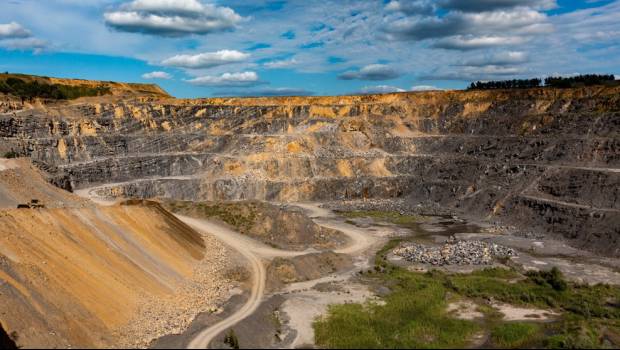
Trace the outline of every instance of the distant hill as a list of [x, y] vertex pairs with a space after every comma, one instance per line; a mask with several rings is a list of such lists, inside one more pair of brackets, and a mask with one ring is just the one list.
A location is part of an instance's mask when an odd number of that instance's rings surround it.
[[97, 81], [77, 79], [54, 78], [21, 74], [5, 73], [0, 73], [0, 93], [28, 99], [35, 98], [40, 98], [54, 100], [73, 99], [82, 97], [112, 95], [117, 96], [170, 97], [168, 93], [155, 84], [123, 83], [107, 81]]

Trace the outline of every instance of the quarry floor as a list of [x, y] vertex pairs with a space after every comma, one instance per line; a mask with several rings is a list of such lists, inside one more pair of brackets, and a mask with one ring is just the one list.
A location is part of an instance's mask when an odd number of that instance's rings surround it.
[[[482, 240], [496, 243], [516, 249], [520, 253], [509, 262], [526, 270], [548, 269], [554, 266], [559, 268], [567, 278], [573, 281], [590, 284], [603, 283], [620, 285], [620, 259], [605, 258], [569, 246], [562, 242], [543, 238], [525, 238], [507, 234], [500, 228], [484, 222], [469, 222], [452, 216], [422, 216], [419, 224], [412, 228], [366, 218], [348, 219], [329, 209], [322, 208], [320, 203], [294, 203], [319, 225], [341, 231], [349, 238], [349, 242], [334, 252], [351, 256], [353, 267], [326, 275], [318, 279], [288, 284], [276, 290], [270, 288], [266, 270], [272, 260], [276, 258], [293, 258], [316, 252], [312, 248], [305, 251], [289, 251], [273, 248], [235, 231], [221, 223], [177, 215], [178, 218], [202, 233], [210, 234], [240, 253], [247, 261], [251, 277], [244, 289], [232, 294], [227, 302], [220, 307], [220, 312], [200, 314], [184, 333], [165, 336], [151, 343], [151, 348], [227, 348], [223, 338], [233, 329], [241, 347], [276, 348], [314, 347], [313, 321], [324, 314], [330, 304], [357, 303], [372, 300], [380, 303], [382, 291], [380, 287], [366, 285], [359, 277], [359, 272], [367, 270], [373, 266], [375, 253], [391, 238], [408, 237], [426, 244], [440, 244], [451, 234], [462, 240]], [[392, 256], [392, 261], [413, 271], [425, 271], [434, 267], [405, 263]], [[451, 266], [439, 268], [449, 272], [466, 273], [485, 266], [467, 267]], [[104, 205], [113, 203], [93, 196], [90, 190], [81, 190], [76, 193]]]

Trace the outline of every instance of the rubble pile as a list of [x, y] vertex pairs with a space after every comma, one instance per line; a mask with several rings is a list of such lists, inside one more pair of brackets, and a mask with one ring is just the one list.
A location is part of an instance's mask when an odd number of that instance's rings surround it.
[[487, 265], [492, 264], [493, 260], [497, 258], [506, 258], [518, 255], [514, 249], [495, 244], [482, 241], [458, 241], [452, 236], [446, 243], [439, 247], [433, 246], [428, 246], [414, 243], [399, 247], [394, 250], [394, 254], [402, 257], [407, 261], [437, 266], [450, 265]]

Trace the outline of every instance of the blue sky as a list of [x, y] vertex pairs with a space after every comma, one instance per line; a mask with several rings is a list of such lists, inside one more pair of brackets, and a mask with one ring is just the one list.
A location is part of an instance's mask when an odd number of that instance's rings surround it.
[[176, 97], [199, 97], [237, 95], [319, 95], [462, 88], [474, 80], [505, 79], [524, 77], [594, 73], [620, 74], [620, 0], [384, 0], [370, 1], [336, 0], [220, 0], [6, 0], [0, 12], [0, 71], [90, 79], [157, 83]]

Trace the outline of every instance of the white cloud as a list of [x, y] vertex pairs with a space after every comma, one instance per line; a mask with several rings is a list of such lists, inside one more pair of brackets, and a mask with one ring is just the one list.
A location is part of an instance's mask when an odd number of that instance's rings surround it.
[[506, 78], [519, 76], [527, 73], [527, 69], [520, 67], [510, 67], [490, 65], [481, 67], [467, 66], [463, 67], [457, 70], [447, 71], [439, 68], [438, 71], [420, 77], [421, 80], [453, 80], [468, 81], [483, 80], [506, 79]]
[[557, 7], [556, 0], [465, 0], [439, 0], [438, 4], [442, 9], [455, 10], [466, 12], [476, 12], [491, 11], [501, 9], [507, 9], [517, 7], [530, 7], [538, 9], [547, 10], [552, 9]]
[[33, 50], [37, 52], [41, 51], [47, 47], [47, 42], [36, 38], [25, 38], [23, 39], [16, 39], [0, 41], [0, 46], [12, 50]]
[[123, 31], [174, 37], [195, 34], [205, 34], [233, 29], [244, 19], [230, 8], [217, 6], [213, 4], [205, 4], [197, 0], [135, 0], [120, 6], [117, 10], [104, 13], [105, 23], [118, 30]]
[[395, 86], [385, 85], [379, 85], [375, 86], [367, 86], [363, 87], [360, 91], [360, 93], [365, 94], [374, 94], [387, 93], [399, 92], [403, 92], [407, 91], [403, 89]]
[[348, 71], [338, 76], [339, 79], [346, 80], [389, 80], [394, 79], [402, 75], [389, 66], [382, 64], [372, 64], [364, 67], [358, 71]]
[[163, 79], [167, 80], [172, 78], [172, 77], [169, 73], [161, 71], [153, 71], [155, 72], [146, 73], [142, 75], [142, 78], [145, 79]]
[[410, 91], [429, 91], [444, 90], [435, 86], [427, 85], [418, 85], [416, 86], [412, 86], [410, 89]]
[[294, 58], [286, 60], [276, 60], [267, 62], [262, 65], [267, 68], [272, 69], [276, 69], [285, 68], [297, 65], [298, 61]]
[[430, 1], [426, 0], [398, 0], [400, 1], [394, 0], [388, 3], [385, 7], [386, 11], [391, 12], [401, 12], [410, 15], [431, 15], [435, 11], [435, 7]]
[[203, 76], [188, 80], [187, 81], [193, 85], [202, 86], [231, 87], [242, 87], [255, 86], [260, 84], [264, 84], [264, 82], [260, 81], [258, 76], [255, 72], [249, 71], [234, 73], [227, 73], [217, 76]]
[[30, 31], [17, 22], [12, 22], [7, 24], [0, 24], [0, 47], [11, 50], [32, 50], [35, 52], [39, 52], [46, 48], [48, 44], [46, 41], [33, 37]]
[[195, 55], [177, 55], [164, 60], [162, 64], [166, 66], [170, 66], [194, 69], [206, 68], [210, 68], [227, 64], [242, 62], [248, 59], [250, 56], [249, 54], [234, 50], [219, 50], [221, 51], [203, 53]]
[[496, 36], [492, 35], [490, 36], [485, 36], [475, 37], [471, 36], [467, 37], [463, 36], [456, 36], [444, 38], [437, 41], [432, 45], [434, 48], [438, 48], [458, 50], [471, 50], [488, 48], [507, 45], [518, 45], [526, 42], [526, 38], [518, 36]]
[[463, 61], [460, 65], [467, 66], [472, 66], [479, 67], [491, 65], [500, 66], [504, 66], [511, 65], [520, 64], [524, 63], [528, 61], [528, 57], [527, 53], [519, 51], [507, 51], [503, 52], [496, 52], [496, 53], [479, 56], [474, 57]]
[[31, 36], [30, 31], [25, 28], [17, 22], [13, 22], [6, 24], [0, 24], [0, 39], [7, 39], [7, 38], [11, 39], [18, 38], [27, 38]]
[[471, 35], [475, 36], [488, 35], [499, 32], [508, 32], [512, 35], [530, 35], [548, 32], [552, 29], [546, 22], [547, 18], [545, 14], [528, 8], [517, 8], [509, 10], [499, 10], [490, 12], [466, 13], [458, 11], [450, 12], [442, 17], [426, 17], [412, 16], [389, 21], [383, 28], [390, 40], [416, 40], [435, 39], [460, 35]]

